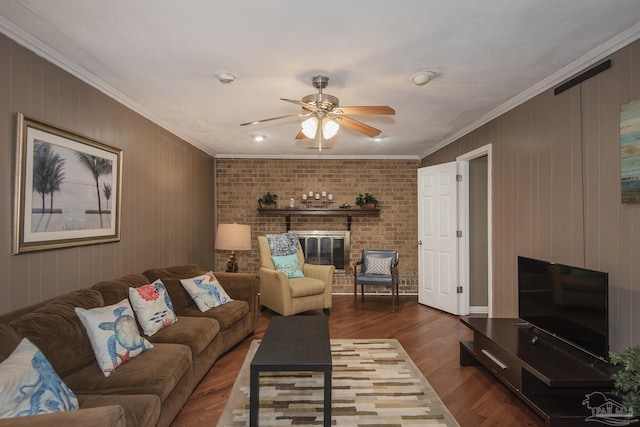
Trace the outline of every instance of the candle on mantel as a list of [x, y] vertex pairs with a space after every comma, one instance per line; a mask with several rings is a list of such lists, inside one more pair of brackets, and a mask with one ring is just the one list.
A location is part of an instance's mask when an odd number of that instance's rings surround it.
[[329, 201], [333, 200], [333, 194], [329, 194], [328, 196], [328, 200], [331, 200]]
[[307, 200], [307, 194], [303, 194], [302, 197], [303, 200]]
[[315, 194], [315, 199], [318, 200], [319, 200], [320, 196], [320, 194], [318, 193]]
[[323, 198], [327, 196], [327, 195], [326, 191], [322, 191], [322, 196]]
[[314, 194], [313, 191], [309, 191], [308, 195], [310, 196], [308, 197], [313, 197]]

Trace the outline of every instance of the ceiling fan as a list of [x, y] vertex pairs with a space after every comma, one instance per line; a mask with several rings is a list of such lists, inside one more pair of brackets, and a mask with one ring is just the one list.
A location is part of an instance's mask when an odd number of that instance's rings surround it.
[[303, 112], [298, 114], [292, 114], [243, 123], [240, 126], [251, 125], [291, 117], [309, 117], [302, 123], [300, 132], [294, 138], [299, 139], [310, 138], [318, 141], [318, 149], [322, 151], [322, 141], [327, 140], [336, 135], [341, 125], [371, 137], [378, 136], [382, 131], [352, 118], [347, 115], [373, 114], [382, 115], [395, 115], [395, 110], [388, 106], [358, 106], [340, 107], [338, 97], [323, 93], [323, 89], [328, 85], [329, 77], [319, 75], [312, 78], [312, 85], [317, 89], [318, 93], [305, 96], [300, 100], [279, 98], [284, 101], [296, 104], [302, 107]]

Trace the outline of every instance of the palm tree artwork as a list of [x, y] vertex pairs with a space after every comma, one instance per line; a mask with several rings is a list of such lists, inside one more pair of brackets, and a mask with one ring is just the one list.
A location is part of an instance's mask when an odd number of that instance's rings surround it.
[[109, 201], [111, 197], [112, 193], [112, 188], [111, 184], [105, 182], [104, 184], [103, 182], [103, 193], [105, 198], [107, 202], [107, 211], [109, 214]]
[[13, 254], [50, 249], [120, 241], [120, 197], [122, 150], [27, 117], [17, 112], [19, 133], [16, 152], [15, 207]]
[[36, 140], [34, 144], [33, 165], [33, 190], [40, 195], [42, 202], [41, 211], [43, 214], [47, 212], [45, 208], [45, 200], [47, 195], [50, 195], [50, 204], [48, 213], [54, 213], [53, 208], [54, 193], [60, 191], [60, 187], [65, 178], [64, 168], [66, 159], [62, 159], [59, 154], [55, 153], [52, 149], [51, 145], [40, 141]]
[[103, 223], [102, 214], [101, 197], [100, 193], [99, 180], [100, 176], [107, 175], [112, 173], [112, 163], [110, 160], [100, 157], [81, 152], [76, 152], [77, 156], [81, 164], [83, 164], [91, 173], [95, 181], [98, 203], [98, 213], [100, 220], [100, 225], [102, 229], [104, 227]]

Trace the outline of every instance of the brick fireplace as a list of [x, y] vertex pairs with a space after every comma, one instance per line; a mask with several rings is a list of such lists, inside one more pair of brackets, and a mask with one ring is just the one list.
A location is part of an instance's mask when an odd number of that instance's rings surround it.
[[[334, 274], [333, 293], [353, 293], [353, 263], [360, 258], [362, 250], [366, 248], [396, 248], [400, 254], [400, 293], [417, 293], [417, 247], [415, 243], [417, 234], [417, 170], [420, 166], [419, 160], [394, 159], [385, 160], [357, 159], [334, 159], [322, 157], [318, 159], [282, 159], [216, 158], [216, 222], [249, 224], [252, 228], [253, 250], [238, 253], [241, 272], [256, 273], [259, 267], [259, 256], [257, 246], [257, 236], [285, 232], [289, 229], [298, 231], [349, 231], [348, 219], [344, 216], [291, 216], [289, 228], [285, 216], [258, 214], [257, 199], [269, 191], [278, 195], [278, 208], [287, 208], [291, 198], [295, 198], [295, 207], [301, 208], [301, 195], [310, 191], [326, 191], [334, 196], [334, 209], [345, 203], [355, 207], [355, 198], [360, 193], [368, 192], [376, 195], [381, 204], [380, 215], [353, 216], [350, 229], [349, 256], [345, 256], [345, 272]], [[215, 251], [216, 268], [225, 268], [229, 255], [228, 251]]]

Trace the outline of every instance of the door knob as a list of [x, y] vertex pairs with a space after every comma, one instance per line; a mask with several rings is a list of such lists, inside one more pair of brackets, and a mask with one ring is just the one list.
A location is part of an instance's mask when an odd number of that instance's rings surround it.
[[416, 244], [419, 246], [422, 245], [422, 241], [420, 240], [418, 240]]

